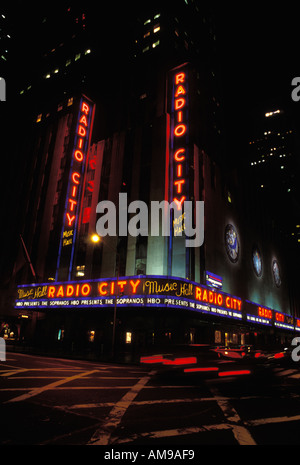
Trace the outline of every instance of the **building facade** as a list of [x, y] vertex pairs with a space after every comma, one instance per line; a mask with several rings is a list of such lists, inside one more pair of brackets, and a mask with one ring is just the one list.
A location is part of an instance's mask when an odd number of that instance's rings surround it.
[[[128, 57], [129, 67], [119, 75], [117, 97], [114, 93], [114, 85], [90, 87], [90, 94], [79, 91], [67, 96], [49, 111], [45, 107], [36, 115], [30, 151], [29, 184], [25, 189], [19, 255], [16, 260], [13, 276], [16, 293], [13, 305], [15, 332], [20, 340], [29, 339], [40, 349], [93, 354], [97, 357], [106, 357], [113, 352], [129, 354], [135, 360], [143, 351], [156, 349], [162, 345], [178, 343], [242, 344], [249, 343], [265, 344], [286, 341], [300, 326], [295, 307], [291, 304], [288, 273], [289, 265], [280, 240], [250, 199], [241, 174], [227, 167], [225, 149], [222, 142], [221, 108], [216, 75], [215, 35], [210, 16], [203, 12], [197, 2], [176, 2], [160, 7], [151, 2], [151, 6], [135, 15], [134, 39]], [[97, 226], [103, 217], [102, 201], [115, 209], [115, 233], [99, 237]], [[160, 204], [162, 213], [153, 220], [151, 213], [154, 205]], [[146, 217], [138, 212], [137, 200], [148, 208]], [[174, 202], [166, 222], [163, 207]], [[135, 233], [130, 233], [130, 224], [134, 226]], [[57, 77], [55, 72], [45, 82]], [[187, 239], [195, 241], [187, 247]], [[191, 202], [190, 211], [184, 202]]]

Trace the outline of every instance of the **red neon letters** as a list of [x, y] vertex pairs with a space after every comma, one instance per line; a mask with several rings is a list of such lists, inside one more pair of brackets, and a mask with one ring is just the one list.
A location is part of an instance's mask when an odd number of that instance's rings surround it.
[[76, 140], [73, 155], [73, 168], [75, 163], [76, 167], [71, 175], [71, 181], [68, 194], [68, 201], [66, 215], [66, 226], [69, 228], [74, 226], [77, 211], [78, 197], [79, 186], [81, 182], [82, 163], [84, 162], [85, 158], [84, 149], [86, 141], [88, 136], [89, 130], [89, 125], [87, 117], [91, 111], [91, 107], [86, 102], [82, 102], [81, 105], [78, 120], [78, 125], [76, 135]]
[[259, 306], [258, 309], [258, 316], [263, 317], [268, 319], [272, 319], [273, 317], [273, 315], [272, 310], [267, 309]]
[[198, 286], [195, 289], [195, 296], [196, 300], [207, 303], [217, 305], [221, 307], [225, 307], [230, 310], [236, 310], [241, 311], [242, 303], [241, 299], [229, 296], [202, 288]]
[[[185, 119], [187, 101], [186, 97], [187, 91], [185, 86], [186, 80], [186, 73], [180, 72], [175, 75], [174, 105], [174, 127], [173, 134], [175, 150], [173, 162], [173, 168], [174, 178], [173, 182], [174, 194], [173, 200], [176, 204], [179, 211], [182, 207], [185, 200], [186, 200], [185, 189], [184, 189], [186, 181], [184, 178], [184, 163], [186, 159], [186, 149], [182, 144], [182, 137], [187, 133], [187, 127]], [[179, 144], [180, 148], [176, 148]]]

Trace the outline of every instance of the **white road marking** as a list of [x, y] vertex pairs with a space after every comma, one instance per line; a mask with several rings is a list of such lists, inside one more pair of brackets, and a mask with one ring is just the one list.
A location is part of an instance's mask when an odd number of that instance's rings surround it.
[[115, 405], [112, 409], [109, 414], [105, 419], [103, 427], [95, 431], [95, 432], [89, 441], [87, 445], [106, 445], [110, 443], [111, 436], [113, 432], [120, 423], [122, 419], [128, 408], [139, 393], [149, 381], [154, 372], [150, 372], [149, 375], [143, 377], [133, 386], [130, 389]]
[[[131, 405], [138, 406], [153, 405], [162, 404], [185, 403], [202, 402], [215, 401], [215, 398], [201, 398], [189, 399], [186, 398], [182, 399], [161, 399], [157, 400], [139, 401], [135, 401], [131, 402]], [[57, 406], [54, 408], [72, 410], [76, 410], [88, 408], [113, 407], [115, 404], [115, 402], [103, 402], [99, 403], [79, 404]]]
[[0, 376], [7, 377], [8, 377], [24, 372], [28, 371], [28, 369], [20, 369], [16, 370], [11, 370], [7, 372], [3, 373], [2, 372]]
[[56, 388], [62, 384], [64, 384], [92, 373], [97, 372], [97, 370], [93, 370], [88, 372], [83, 372], [73, 376], [65, 378], [38, 388], [35, 388], [31, 390], [27, 393], [9, 400], [4, 403], [9, 403], [22, 401], [27, 400], [32, 397], [40, 394], [45, 391]]
[[295, 374], [297, 372], [299, 375], [299, 371], [294, 369], [287, 369], [289, 370], [284, 370], [277, 373], [276, 376], [286, 376]]
[[236, 411], [228, 401], [223, 399], [219, 394], [218, 389], [214, 386], [210, 386], [210, 390], [214, 396], [226, 419], [226, 420], [230, 422], [234, 436], [240, 445], [257, 445], [247, 428], [241, 424], [242, 420], [241, 419]]
[[253, 420], [249, 420], [245, 422], [248, 426], [257, 426], [269, 424], [280, 423], [294, 421], [300, 421], [300, 415], [297, 415], [293, 416], [289, 416], [277, 417], [265, 418]]
[[211, 425], [207, 425], [199, 427], [191, 427], [172, 429], [156, 431], [134, 434], [127, 438], [122, 438], [112, 437], [110, 444], [121, 444], [130, 442], [134, 441], [138, 439], [158, 439], [171, 437], [176, 436], [189, 435], [196, 434], [209, 431], [226, 430], [232, 430], [232, 425], [223, 423], [221, 424]]

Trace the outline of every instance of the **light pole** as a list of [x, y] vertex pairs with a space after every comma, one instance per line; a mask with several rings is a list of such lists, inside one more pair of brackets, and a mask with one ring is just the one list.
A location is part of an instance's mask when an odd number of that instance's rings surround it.
[[[100, 242], [101, 241], [116, 254], [116, 285], [119, 279], [119, 265], [120, 261], [119, 258], [120, 256], [116, 249], [112, 247], [107, 243], [97, 234], [93, 234], [91, 238], [92, 242], [96, 244]], [[115, 288], [114, 313], [113, 316], [113, 323], [112, 344], [112, 349], [111, 354], [113, 360], [115, 356], [115, 342], [116, 328], [117, 306], [117, 285]]]

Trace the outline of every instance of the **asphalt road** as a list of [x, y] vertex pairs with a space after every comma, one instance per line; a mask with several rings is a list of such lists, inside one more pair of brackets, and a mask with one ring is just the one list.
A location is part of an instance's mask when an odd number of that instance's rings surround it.
[[205, 445], [300, 445], [300, 373], [299, 364], [295, 363], [285, 366], [278, 364], [255, 375], [203, 380], [200, 376], [167, 374], [159, 377], [151, 367], [118, 365], [52, 358], [8, 352], [6, 362], [0, 362], [0, 412], [2, 423], [0, 445], [84, 445], [127, 446], [144, 445], [154, 447], [170, 446], [184, 448]]

